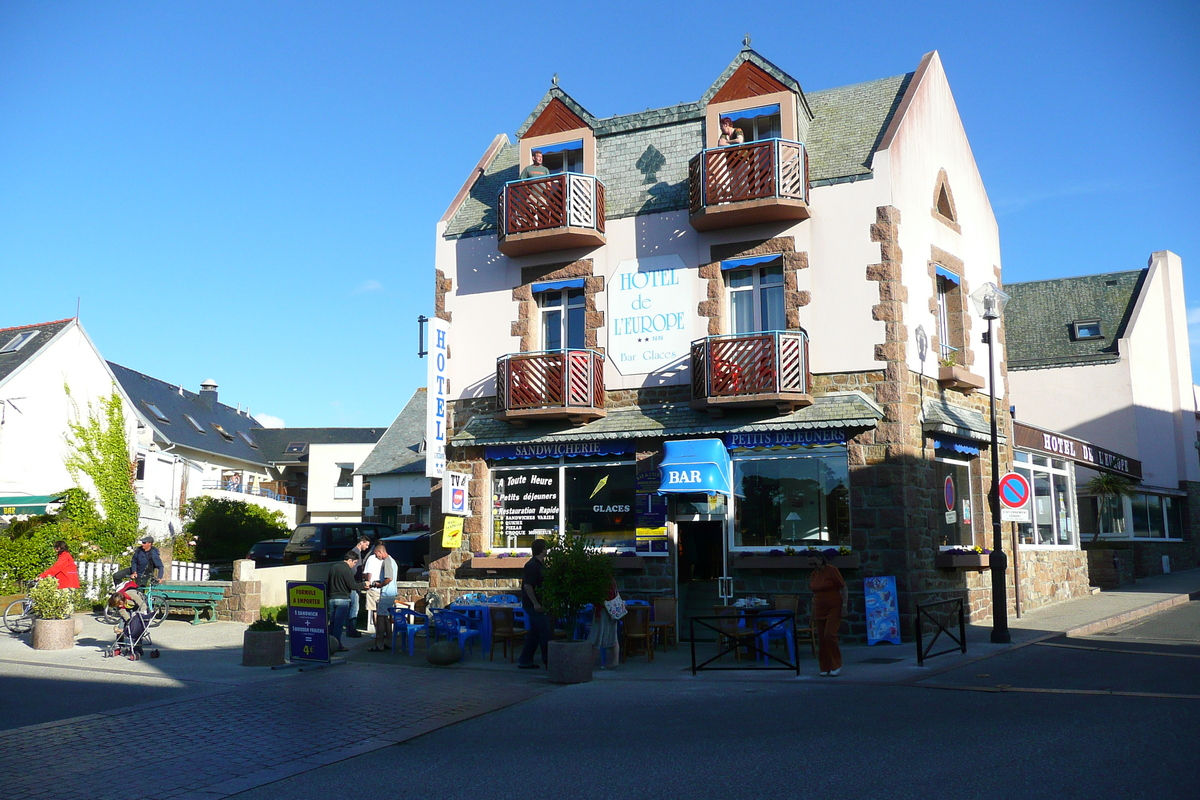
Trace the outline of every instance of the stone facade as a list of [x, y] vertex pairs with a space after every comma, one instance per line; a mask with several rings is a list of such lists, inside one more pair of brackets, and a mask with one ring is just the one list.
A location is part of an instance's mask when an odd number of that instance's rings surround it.
[[1132, 549], [1090, 548], [1085, 550], [1088, 560], [1089, 579], [1092, 586], [1107, 590], [1116, 589], [1136, 581]]

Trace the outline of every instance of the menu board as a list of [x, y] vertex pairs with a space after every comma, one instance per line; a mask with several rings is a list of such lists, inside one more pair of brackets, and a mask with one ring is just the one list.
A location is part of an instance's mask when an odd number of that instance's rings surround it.
[[662, 479], [658, 469], [644, 462], [639, 467], [635, 485], [635, 505], [637, 514], [636, 547], [639, 552], [667, 552], [667, 497], [657, 494]]
[[493, 546], [499, 548], [529, 547], [535, 537], [558, 534], [560, 495], [559, 472], [557, 467], [546, 469], [508, 470], [494, 472], [492, 478], [493, 530]]
[[896, 644], [901, 644], [895, 576], [881, 576], [864, 579], [865, 604], [866, 610], [868, 646], [884, 641]]

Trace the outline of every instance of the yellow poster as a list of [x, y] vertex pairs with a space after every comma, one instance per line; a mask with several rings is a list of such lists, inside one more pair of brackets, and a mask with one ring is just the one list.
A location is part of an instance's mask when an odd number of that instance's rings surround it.
[[288, 585], [288, 605], [297, 608], [325, 608], [325, 594], [321, 587], [308, 584]]
[[666, 527], [657, 527], [653, 528], [647, 527], [638, 527], [636, 530], [636, 542], [648, 541], [667, 540], [667, 531]]
[[443, 533], [442, 542], [442, 547], [448, 549], [456, 549], [460, 547], [461, 543], [463, 528], [463, 517], [446, 517]]

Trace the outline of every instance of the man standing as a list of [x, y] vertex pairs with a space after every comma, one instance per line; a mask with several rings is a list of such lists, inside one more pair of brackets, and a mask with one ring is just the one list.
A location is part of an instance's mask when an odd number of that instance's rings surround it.
[[[364, 570], [371, 546], [371, 540], [367, 535], [361, 535], [352, 550], [358, 554], [358, 561], [354, 577], [357, 582], [364, 582]], [[362, 635], [357, 628], [357, 621], [360, 605], [360, 593], [354, 590], [351, 594], [347, 626], [347, 635], [351, 638], [360, 638]], [[368, 628], [371, 622], [368, 618]]]
[[344, 556], [344, 560], [336, 563], [331, 567], [329, 578], [330, 633], [338, 642], [338, 653], [349, 649], [342, 644], [342, 635], [349, 619], [351, 599], [352, 594], [365, 588], [364, 584], [354, 576], [359, 563], [359, 553], [357, 549], [353, 549]]
[[521, 592], [521, 599], [528, 621], [528, 630], [524, 646], [518, 661], [518, 667], [522, 669], [535, 669], [539, 666], [533, 660], [536, 651], [540, 646], [542, 665], [548, 664], [548, 644], [552, 636], [552, 628], [547, 614], [541, 604], [538, 594], [544, 581], [544, 562], [548, 543], [539, 537], [532, 542], [532, 556], [526, 564], [523, 570]]
[[364, 570], [364, 578], [367, 585], [366, 602], [369, 627], [373, 627], [375, 632], [375, 643], [369, 650], [376, 652], [386, 649], [390, 641], [390, 619], [389, 610], [394, 604], [396, 593], [396, 579], [398, 566], [393, 558], [388, 555], [385, 543], [380, 541], [375, 544], [372, 555], [368, 557]]
[[532, 163], [521, 171], [519, 178], [522, 180], [531, 178], [544, 177], [550, 175], [549, 169], [543, 165], [543, 153], [539, 150], [535, 150], [531, 153]]

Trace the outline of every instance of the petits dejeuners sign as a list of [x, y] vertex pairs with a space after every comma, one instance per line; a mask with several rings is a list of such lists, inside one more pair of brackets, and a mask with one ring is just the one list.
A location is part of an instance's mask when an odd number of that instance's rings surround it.
[[448, 343], [449, 325], [445, 320], [436, 317], [429, 319], [429, 348], [426, 356], [427, 362], [426, 469], [426, 477], [442, 478], [445, 468], [445, 451], [447, 431], [447, 412], [449, 401], [448, 362]]
[[623, 374], [645, 374], [677, 361], [690, 354], [691, 320], [695, 312], [695, 303], [684, 263], [678, 256], [670, 255], [622, 261], [606, 287], [608, 303], [608, 328], [607, 351], [610, 362]]

